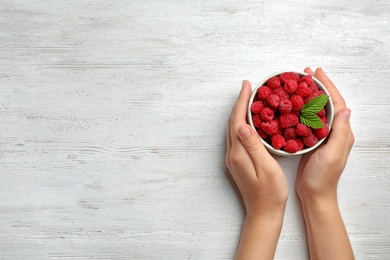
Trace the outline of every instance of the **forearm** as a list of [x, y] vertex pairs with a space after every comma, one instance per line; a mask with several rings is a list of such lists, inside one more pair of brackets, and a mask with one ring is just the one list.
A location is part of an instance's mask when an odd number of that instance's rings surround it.
[[272, 216], [262, 217], [258, 218], [254, 218], [246, 217], [243, 225], [239, 247], [235, 259], [238, 260], [244, 259], [245, 260], [258, 259], [262, 260], [269, 259], [274, 259], [274, 256], [281, 230], [283, 221], [284, 211], [279, 214]]
[[351, 246], [346, 229], [339, 210], [336, 197], [332, 199], [321, 200], [311, 199], [302, 201], [304, 215], [306, 223], [309, 248], [310, 255], [310, 259], [314, 260], [321, 259], [330, 259], [334, 260], [343, 259], [354, 259], [354, 257]]

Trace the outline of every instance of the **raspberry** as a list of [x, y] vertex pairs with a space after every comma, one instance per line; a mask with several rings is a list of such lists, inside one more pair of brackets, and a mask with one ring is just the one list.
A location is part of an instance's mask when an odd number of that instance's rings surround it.
[[283, 88], [280, 88], [273, 90], [273, 94], [277, 95], [278, 97], [279, 95], [280, 100], [287, 99], [289, 99], [289, 94], [285, 92]]
[[286, 152], [293, 153], [297, 153], [295, 152], [299, 151], [299, 146], [296, 140], [292, 139], [291, 139], [287, 141], [284, 147], [284, 149]]
[[286, 114], [290, 113], [290, 112], [292, 109], [292, 102], [288, 99], [284, 99], [280, 101], [278, 106], [280, 114]]
[[321, 118], [326, 116], [326, 111], [324, 108], [319, 112], [318, 111], [317, 116]]
[[311, 75], [306, 75], [302, 77], [299, 81], [299, 83], [305, 83], [309, 86], [311, 83], [315, 83], [314, 82]]
[[261, 112], [261, 118], [265, 121], [271, 121], [274, 117], [274, 112], [271, 108], [267, 107], [265, 107]]
[[325, 123], [325, 127], [323, 128], [316, 129], [313, 131], [315, 136], [319, 139], [322, 139], [326, 137], [329, 133], [329, 125]]
[[272, 136], [273, 135], [277, 133], [278, 133], [279, 129], [279, 122], [276, 120], [272, 120], [268, 122], [265, 122], [261, 123], [261, 127], [267, 134]]
[[304, 144], [302, 140], [300, 139], [296, 139], [297, 145], [298, 143], [299, 150], [302, 150], [304, 148]]
[[266, 86], [260, 86], [262, 87], [258, 88], [258, 91], [257, 91], [259, 99], [262, 100], [266, 100], [267, 98], [271, 93], [272, 92], [270, 88]]
[[314, 91], [313, 90], [313, 95], [316, 97], [322, 94], [326, 95], [327, 94], [323, 91], [318, 89]]
[[302, 97], [306, 97], [312, 94], [313, 92], [308, 86], [305, 82], [303, 82], [299, 84], [296, 91], [296, 94]]
[[317, 84], [313, 81], [309, 83], [308, 82], [308, 87], [313, 91], [318, 90], [318, 88]]
[[279, 76], [282, 83], [285, 83], [287, 79], [288, 80], [293, 80], [297, 82], [300, 80], [300, 76], [297, 74], [293, 72], [286, 72], [284, 73], [283, 73]]
[[300, 136], [304, 137], [308, 136], [312, 134], [312, 129], [307, 126], [301, 123], [299, 123], [296, 127], [296, 134]]
[[310, 147], [314, 146], [318, 141], [317, 137], [313, 134], [310, 135], [306, 137], [303, 137], [303, 143], [306, 145], [304, 146]]
[[284, 85], [283, 88], [286, 92], [291, 94], [295, 92], [297, 90], [298, 86], [297, 81], [291, 80], [286, 80]]
[[270, 78], [267, 82], [267, 86], [271, 89], [276, 89], [281, 87], [281, 82], [279, 77], [274, 77]]
[[275, 134], [271, 139], [272, 145], [274, 148], [280, 150], [284, 145], [285, 147], [286, 142], [282, 135], [278, 134]]
[[296, 139], [296, 131], [295, 127], [290, 127], [285, 129], [284, 128], [283, 134], [283, 138], [284, 136], [285, 140]]
[[261, 123], [263, 122], [259, 114], [254, 114], [252, 118], [253, 124], [256, 128], [261, 127]]
[[320, 117], [320, 118], [323, 123], [323, 124], [327, 123], [327, 120], [325, 116], [324, 117]]
[[251, 108], [250, 108], [252, 113], [255, 114], [260, 114], [262, 110], [264, 107], [264, 105], [262, 101], [256, 101], [252, 103]]
[[267, 102], [270, 107], [274, 108], [278, 107], [279, 100], [279, 96], [275, 95], [276, 94], [272, 94], [267, 97]]
[[283, 128], [288, 128], [297, 125], [299, 122], [299, 120], [297, 116], [292, 114], [288, 114], [284, 115], [280, 115], [279, 119], [280, 123], [280, 127]]
[[268, 135], [265, 131], [260, 128], [257, 128], [257, 131], [259, 135], [262, 139], [266, 139], [268, 136]]
[[304, 102], [305, 104], [309, 102], [311, 99], [315, 97], [313, 93], [312, 94], [304, 98]]
[[292, 103], [292, 110], [300, 111], [302, 108], [304, 104], [304, 101], [302, 97], [298, 95], [293, 95], [290, 99], [290, 100]]

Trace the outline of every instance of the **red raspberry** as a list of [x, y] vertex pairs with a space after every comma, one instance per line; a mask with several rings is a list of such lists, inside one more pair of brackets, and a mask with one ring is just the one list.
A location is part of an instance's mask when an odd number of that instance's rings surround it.
[[273, 90], [273, 94], [277, 95], [278, 97], [279, 95], [280, 100], [287, 99], [289, 99], [289, 94], [285, 92], [283, 88], [277, 88], [279, 89], [275, 89]]
[[320, 118], [323, 123], [323, 124], [327, 123], [327, 120], [325, 116], [324, 117], [320, 117]]
[[269, 121], [273, 120], [274, 116], [274, 112], [271, 108], [267, 107], [265, 107], [261, 112], [261, 117], [263, 120], [268, 122]]
[[304, 137], [308, 136], [312, 134], [312, 129], [307, 126], [301, 123], [299, 123], [296, 127], [296, 134], [300, 136]]
[[293, 153], [297, 153], [295, 152], [299, 151], [299, 146], [296, 140], [292, 139], [291, 139], [287, 141], [285, 147], [284, 145], [284, 149], [286, 152]]
[[262, 117], [258, 114], [256, 114], [252, 116], [253, 125], [257, 128], [261, 127], [261, 123], [264, 121], [260, 118]]
[[313, 93], [312, 94], [304, 98], [304, 102], [305, 104], [309, 102], [311, 99], [315, 97]]
[[262, 87], [258, 88], [258, 91], [257, 91], [259, 99], [262, 100], [266, 100], [267, 98], [271, 93], [272, 92], [270, 88], [266, 86], [260, 86]]
[[302, 97], [298, 95], [293, 95], [290, 99], [290, 100], [292, 103], [292, 110], [300, 111], [302, 108], [304, 104], [304, 101]]
[[292, 102], [288, 99], [284, 99], [280, 101], [278, 106], [280, 114], [286, 114], [290, 113], [290, 112], [292, 109]]
[[297, 145], [298, 143], [299, 150], [302, 150], [304, 148], [304, 144], [302, 140], [300, 139], [296, 139]]
[[313, 95], [316, 97], [322, 94], [326, 95], [327, 94], [323, 91], [318, 89], [314, 91], [313, 90]]
[[267, 134], [272, 136], [273, 135], [277, 133], [278, 133], [279, 129], [279, 122], [276, 120], [272, 120], [268, 122], [265, 122], [261, 123], [261, 127]]
[[283, 88], [286, 92], [291, 94], [295, 92], [297, 90], [298, 86], [297, 81], [291, 80], [286, 80], [284, 85]]
[[298, 116], [291, 114], [288, 114], [284, 115], [280, 115], [279, 119], [280, 127], [283, 128], [288, 128], [297, 125], [299, 122]]
[[272, 94], [267, 97], [267, 102], [269, 106], [273, 108], [277, 108], [278, 106], [279, 100], [279, 96], [275, 95], [276, 94]]
[[315, 136], [319, 139], [322, 139], [326, 137], [329, 133], [329, 125], [325, 123], [325, 127], [323, 128], [316, 129], [313, 131]]
[[281, 87], [281, 82], [279, 78], [280, 77], [274, 77], [270, 78], [267, 82], [267, 86], [271, 89], [276, 89]]
[[317, 113], [317, 116], [321, 118], [326, 116], [326, 111], [324, 107], [320, 112]]
[[306, 137], [303, 137], [303, 141], [305, 145], [305, 146], [310, 147], [314, 146], [318, 141], [317, 137], [313, 134], [310, 135]]
[[306, 97], [312, 94], [313, 92], [308, 86], [305, 82], [303, 82], [299, 84], [297, 90], [296, 89], [296, 94], [302, 97]]
[[284, 145], [285, 147], [286, 142], [282, 135], [278, 134], [276, 134], [272, 136], [271, 140], [272, 146], [276, 149], [280, 150]]
[[290, 127], [285, 129], [284, 128], [283, 134], [283, 138], [284, 136], [285, 140], [296, 139], [296, 131], [295, 127]]
[[299, 83], [303, 83], [303, 82], [307, 84], [308, 86], [312, 83], [314, 83], [314, 82], [311, 75], [307, 75], [303, 76], [300, 80]]
[[318, 88], [317, 84], [313, 81], [309, 83], [308, 82], [308, 87], [313, 91], [318, 90]]
[[264, 139], [268, 138], [268, 134], [263, 130], [261, 128], [257, 128], [257, 131], [259, 135], [262, 139]]
[[262, 101], [256, 101], [252, 103], [251, 108], [250, 108], [252, 113], [255, 114], [260, 114], [262, 110], [264, 107], [264, 105]]
[[293, 72], [284, 72], [286, 73], [282, 73], [279, 77], [282, 83], [285, 83], [287, 79], [288, 80], [293, 80], [297, 82], [300, 80], [300, 76], [297, 74]]

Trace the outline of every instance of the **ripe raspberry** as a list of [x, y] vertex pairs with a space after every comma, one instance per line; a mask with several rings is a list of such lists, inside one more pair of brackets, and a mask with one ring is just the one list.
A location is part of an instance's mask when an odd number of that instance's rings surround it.
[[310, 135], [306, 137], [303, 137], [303, 143], [306, 145], [304, 146], [310, 147], [314, 146], [318, 141], [317, 137], [313, 134]]
[[296, 128], [294, 127], [290, 127], [285, 129], [284, 128], [283, 134], [283, 138], [284, 136], [285, 140], [296, 139], [297, 134], [296, 133]]
[[282, 83], [284, 84], [286, 81], [287, 80], [293, 80], [297, 82], [300, 80], [300, 76], [297, 74], [293, 72], [284, 72], [286, 73], [282, 73], [279, 77]]
[[314, 91], [313, 90], [313, 95], [316, 97], [322, 94], [326, 95], [327, 94], [323, 91], [318, 89]]
[[312, 129], [307, 126], [301, 123], [299, 123], [296, 127], [296, 134], [300, 136], [304, 137], [308, 136], [312, 134]]
[[306, 97], [312, 94], [313, 92], [308, 86], [305, 82], [303, 82], [299, 84], [297, 90], [296, 89], [296, 94], [302, 97]]
[[317, 84], [313, 81], [309, 83], [308, 82], [308, 87], [313, 91], [317, 90], [318, 88]]
[[272, 94], [267, 97], [267, 102], [269, 106], [273, 108], [277, 108], [278, 106], [279, 100], [279, 96], [275, 95], [276, 94]]
[[282, 135], [278, 134], [276, 134], [272, 136], [271, 140], [272, 146], [276, 149], [280, 150], [284, 145], [285, 147], [286, 142]]
[[260, 114], [262, 110], [264, 107], [264, 105], [262, 101], [256, 101], [252, 103], [251, 108], [251, 112], [254, 114]]
[[286, 92], [291, 94], [295, 92], [297, 90], [298, 86], [297, 81], [291, 80], [286, 80], [284, 84], [283, 88]]
[[304, 101], [302, 97], [298, 95], [293, 95], [290, 99], [290, 100], [292, 103], [292, 110], [300, 111], [302, 108], [304, 104]]
[[279, 119], [280, 127], [283, 128], [288, 128], [297, 125], [299, 122], [298, 116], [291, 114], [288, 114], [284, 115], [280, 115]]
[[326, 116], [326, 111], [324, 107], [320, 112], [317, 113], [317, 116], [321, 118]]
[[272, 136], [273, 135], [277, 133], [278, 133], [279, 129], [279, 122], [276, 120], [272, 120], [268, 122], [265, 122], [261, 123], [261, 127], [267, 134]]
[[325, 116], [324, 117], [320, 117], [320, 118], [323, 123], [323, 124], [327, 123], [327, 120]]
[[303, 76], [300, 80], [299, 83], [305, 83], [309, 86], [311, 83], [315, 83], [314, 82], [311, 75], [307, 75]]
[[291, 139], [287, 141], [285, 147], [284, 145], [284, 149], [286, 152], [293, 153], [297, 153], [295, 152], [299, 151], [299, 146], [296, 140], [292, 139]]
[[288, 99], [284, 99], [280, 101], [278, 106], [280, 114], [286, 114], [290, 113], [290, 112], [292, 109], [292, 102]]
[[281, 82], [279, 78], [280, 77], [274, 77], [270, 78], [267, 82], [267, 86], [271, 89], [276, 89], [281, 87]]
[[296, 141], [298, 145], [298, 151], [303, 149], [304, 148], [304, 144], [302, 140], [300, 139], [296, 139]]
[[267, 107], [266, 107], [264, 108], [263, 108], [260, 115], [263, 120], [268, 122], [269, 121], [273, 120], [274, 116], [274, 112], [271, 108]]
[[261, 127], [261, 123], [264, 121], [260, 118], [262, 117], [258, 114], [256, 114], [252, 116], [253, 125], [257, 128]]
[[315, 136], [319, 139], [325, 138], [329, 133], [329, 125], [325, 123], [325, 127], [323, 128], [316, 129], [313, 131]]
[[257, 128], [257, 131], [259, 135], [262, 139], [264, 139], [268, 138], [268, 134], [263, 130], [261, 128]]
[[313, 93], [312, 94], [304, 98], [304, 102], [305, 104], [309, 102], [311, 99], [315, 97]]
[[280, 100], [287, 99], [289, 99], [289, 94], [285, 92], [283, 88], [277, 88], [279, 89], [275, 89], [273, 90], [273, 94], [277, 95], [278, 97], [279, 95]]
[[271, 93], [272, 92], [270, 88], [266, 86], [260, 86], [262, 87], [258, 88], [258, 91], [257, 91], [259, 99], [262, 100], [266, 100], [267, 98]]

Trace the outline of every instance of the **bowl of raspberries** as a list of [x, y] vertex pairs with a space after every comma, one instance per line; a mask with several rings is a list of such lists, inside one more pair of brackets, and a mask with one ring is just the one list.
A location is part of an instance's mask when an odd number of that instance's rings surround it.
[[301, 72], [294, 72], [290, 71], [272, 74], [260, 83], [254, 90], [250, 98], [248, 106], [248, 122], [257, 132], [268, 151], [274, 154], [283, 156], [300, 155], [311, 151], [317, 148], [326, 138], [330, 131], [334, 115], [334, 110], [332, 101], [329, 93], [321, 82], [311, 75]]

